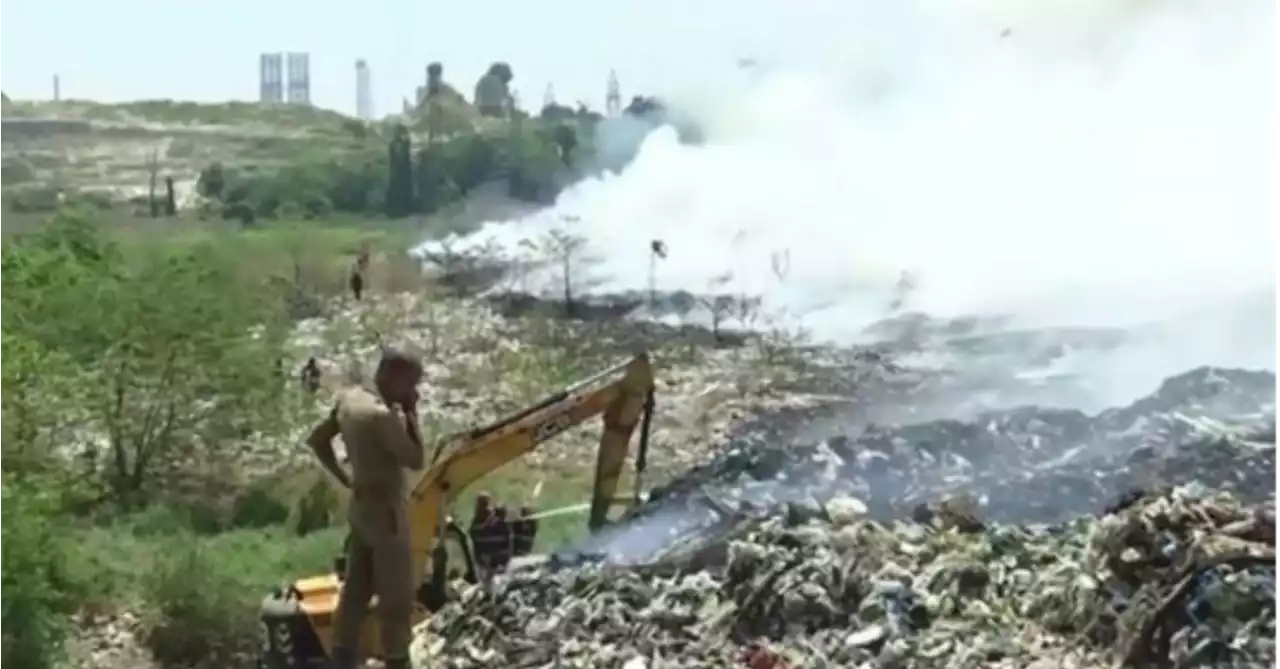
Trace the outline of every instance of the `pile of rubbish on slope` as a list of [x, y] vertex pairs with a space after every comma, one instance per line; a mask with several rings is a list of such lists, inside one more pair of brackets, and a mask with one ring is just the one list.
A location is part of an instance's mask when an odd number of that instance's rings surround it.
[[815, 421], [833, 426], [832, 417], [803, 411], [746, 427], [709, 463], [657, 490], [628, 518], [540, 568], [514, 572], [491, 587], [474, 587], [421, 628], [414, 656], [433, 667], [478, 667], [495, 662], [512, 667], [831, 667], [1108, 666], [1127, 658], [1131, 666], [1274, 666], [1274, 374], [1203, 368], [1167, 380], [1152, 396], [1094, 415], [1035, 406], [985, 414], [971, 421], [935, 421], [903, 426], [870, 426], [817, 441], [791, 443], [785, 435]]
[[927, 522], [880, 523], [860, 515], [861, 504], [850, 498], [830, 499], [820, 517], [802, 520], [776, 516], [745, 521], [728, 534], [706, 541], [702, 551], [640, 567], [588, 564], [569, 569], [515, 571], [493, 589], [472, 585], [419, 629], [413, 655], [417, 666], [455, 668], [499, 666], [518, 668], [621, 667], [628, 669], [750, 667], [1100, 667], [1128, 660], [1131, 666], [1164, 666], [1153, 659], [1174, 657], [1180, 666], [1273, 666], [1275, 626], [1274, 505], [1242, 505], [1227, 493], [1205, 496], [1185, 486], [1142, 496], [1099, 518], [1088, 517], [1055, 526], [953, 525], [942, 514]]

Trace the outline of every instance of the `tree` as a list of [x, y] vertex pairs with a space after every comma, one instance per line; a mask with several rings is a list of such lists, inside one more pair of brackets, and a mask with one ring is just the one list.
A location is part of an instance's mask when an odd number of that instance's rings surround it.
[[[539, 254], [554, 267], [559, 275], [564, 307], [564, 315], [571, 318], [576, 315], [575, 291], [591, 282], [590, 277], [586, 275], [586, 268], [598, 260], [587, 253], [587, 239], [573, 233], [566, 228], [550, 230], [540, 241], [528, 244], [535, 253]], [[575, 216], [565, 216], [562, 220], [567, 224], [577, 223], [579, 219]]]
[[398, 123], [393, 131], [393, 136], [388, 148], [389, 158], [388, 162], [389, 176], [385, 206], [386, 216], [393, 218], [402, 218], [414, 212], [414, 192], [411, 138], [408, 128]]
[[725, 320], [732, 315], [735, 309], [734, 299], [730, 296], [719, 292], [732, 280], [733, 276], [731, 272], [727, 272], [711, 279], [708, 283], [708, 294], [699, 298], [699, 302], [708, 312], [713, 335], [717, 342], [723, 342], [722, 326]]
[[[3, 283], [11, 298], [4, 301], [4, 338], [14, 337], [27, 355], [57, 362], [47, 372], [57, 374], [84, 397], [78, 409], [51, 425], [101, 437], [101, 446], [83, 437], [85, 473], [104, 499], [132, 507], [149, 499], [159, 480], [186, 476], [187, 457], [198, 448], [222, 450], [251, 431], [274, 429], [281, 387], [271, 364], [281, 352], [286, 332], [280, 301], [271, 292], [251, 283], [240, 270], [242, 257], [234, 240], [205, 241], [180, 248], [156, 242], [123, 249], [105, 240], [93, 224], [80, 217], [63, 215], [36, 235], [5, 245]], [[58, 388], [51, 379], [48, 385], [12, 397], [8, 383], [4, 395], [5, 423]]]
[[455, 138], [430, 149], [438, 159], [443, 178], [447, 177], [456, 187], [460, 195], [464, 196], [472, 190], [493, 178], [499, 167], [500, 158], [498, 149], [494, 142], [485, 136], [476, 133]]
[[[332, 211], [355, 214], [381, 213], [395, 217], [434, 212], [459, 200], [484, 183], [504, 180], [512, 197], [541, 204], [553, 200], [563, 186], [571, 182], [569, 170], [592, 150], [590, 135], [581, 133], [586, 111], [560, 122], [517, 115], [504, 124], [476, 123], [475, 109], [442, 80], [438, 95], [432, 96], [408, 124], [390, 126], [384, 135], [379, 126], [369, 126], [367, 140], [343, 131], [344, 148], [335, 152], [329, 147], [304, 150], [283, 162], [264, 165], [211, 163], [201, 172], [197, 187], [203, 196], [219, 202], [208, 210], [248, 224], [257, 220], [297, 216], [316, 218]], [[510, 102], [504, 82], [510, 75], [510, 67], [497, 62], [489, 69], [499, 87], [498, 97]], [[427, 140], [414, 149], [412, 132], [424, 132]], [[9, 207], [23, 203], [11, 193]], [[53, 211], [56, 202], [43, 207]]]
[[205, 197], [213, 199], [221, 199], [226, 185], [226, 177], [223, 166], [220, 162], [214, 162], [201, 171], [197, 184], [197, 191]]
[[479, 113], [483, 116], [502, 118], [507, 116], [511, 107], [510, 83], [513, 79], [513, 73], [510, 65], [504, 62], [494, 62], [477, 82], [475, 92], [474, 103]]
[[419, 153], [415, 172], [417, 199], [415, 210], [426, 214], [430, 214], [455, 201], [463, 194], [460, 188], [450, 177], [448, 158], [445, 153], [437, 147], [430, 147]]
[[175, 190], [174, 179], [170, 176], [165, 176], [166, 195], [165, 202], [165, 215], [168, 217], [173, 217], [177, 215], [177, 210]]
[[554, 141], [559, 151], [559, 156], [563, 164], [567, 167], [572, 167], [573, 153], [578, 145], [578, 139], [575, 130], [570, 126], [566, 124], [556, 125], [553, 131]]
[[[83, 423], [76, 410], [84, 401], [81, 370], [70, 357], [6, 327], [0, 339], [4, 393], [0, 395], [0, 432], [6, 482], [31, 482], [36, 486], [73, 490], [77, 478], [84, 473], [62, 459], [58, 449], [75, 442], [76, 433]], [[75, 505], [73, 498], [62, 501]]]
[[549, 202], [558, 190], [559, 177], [563, 168], [557, 145], [546, 134], [536, 129], [524, 129], [513, 124], [508, 143], [510, 166], [508, 177], [508, 192], [511, 197], [532, 202]]
[[660, 114], [665, 111], [665, 107], [660, 101], [655, 98], [642, 96], [634, 96], [623, 112], [626, 114], [636, 116], [644, 116], [654, 114]]

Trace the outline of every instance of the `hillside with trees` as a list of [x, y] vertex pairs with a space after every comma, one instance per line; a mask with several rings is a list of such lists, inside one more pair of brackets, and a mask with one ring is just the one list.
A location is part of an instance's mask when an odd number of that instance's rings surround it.
[[449, 84], [444, 66], [434, 62], [420, 104], [378, 122], [366, 122], [329, 111], [297, 105], [263, 105], [237, 102], [212, 105], [160, 100], [108, 105], [82, 101], [10, 103], [5, 110], [4, 156], [4, 208], [15, 213], [50, 213], [70, 199], [104, 209], [126, 205], [147, 216], [158, 217], [169, 211], [192, 210], [207, 218], [224, 218], [250, 224], [265, 219], [321, 218], [331, 215], [429, 216], [482, 192], [489, 196], [537, 205], [549, 203], [560, 190], [594, 168], [594, 132], [602, 117], [593, 111], [552, 104], [532, 115], [516, 105], [508, 86], [515, 75], [510, 64], [497, 62], [479, 79], [471, 102]]

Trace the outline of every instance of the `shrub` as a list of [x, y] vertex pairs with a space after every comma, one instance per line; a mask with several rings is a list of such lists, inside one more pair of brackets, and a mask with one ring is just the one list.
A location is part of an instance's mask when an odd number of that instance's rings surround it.
[[234, 528], [262, 528], [280, 524], [288, 520], [290, 513], [289, 506], [280, 500], [265, 485], [254, 485], [246, 490], [237, 497], [233, 505], [231, 523]]
[[158, 560], [149, 579], [144, 582], [145, 595], [151, 609], [148, 615], [146, 641], [156, 660], [164, 666], [179, 667], [226, 667], [239, 665], [252, 654], [257, 638], [253, 604], [257, 593], [243, 584], [226, 561], [213, 559], [200, 547], [188, 540], [171, 542], [166, 548], [165, 557]]
[[74, 607], [74, 582], [65, 563], [66, 550], [54, 521], [52, 501], [35, 486], [0, 483], [4, 512], [0, 550], [2, 557], [0, 575], [3, 610], [1, 625], [3, 632], [3, 665], [36, 669], [55, 666], [62, 657], [63, 643], [69, 628], [68, 615]]

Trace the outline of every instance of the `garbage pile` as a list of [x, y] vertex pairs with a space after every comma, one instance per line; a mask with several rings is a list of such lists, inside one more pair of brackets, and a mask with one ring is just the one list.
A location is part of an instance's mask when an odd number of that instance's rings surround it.
[[820, 410], [795, 410], [746, 427], [711, 461], [652, 491], [648, 503], [634, 512], [635, 520], [591, 538], [579, 548], [586, 553], [604, 553], [615, 562], [645, 562], [680, 544], [683, 537], [702, 535], [731, 516], [761, 508], [787, 509], [790, 513], [811, 513], [812, 507], [838, 495], [851, 495], [866, 504], [870, 517], [884, 521], [910, 516], [928, 516], [930, 505], [961, 498], [987, 521], [1056, 523], [1100, 511], [1125, 492], [1193, 482], [1234, 493], [1249, 503], [1275, 498], [1275, 376], [1270, 373], [1204, 367], [1167, 379], [1154, 394], [1092, 417], [1077, 411], [1032, 406], [984, 413], [971, 421], [941, 420], [894, 426], [848, 426], [853, 432], [795, 444], [786, 439], [804, 423], [833, 424]]
[[744, 427], [712, 461], [658, 489], [630, 517], [539, 567], [515, 571], [486, 586], [471, 586], [418, 630], [414, 662], [429, 667], [623, 667], [631, 669], [694, 667], [1038, 667], [1275, 666], [1275, 463], [1274, 374], [1203, 368], [1170, 379], [1148, 398], [1094, 415], [1035, 406], [989, 413], [968, 421], [945, 420], [895, 426], [849, 426], [847, 433], [794, 444], [786, 436], [809, 424], [836, 425], [831, 414], [802, 410]]
[[860, 515], [861, 505], [849, 497], [830, 500], [819, 517], [799, 521], [777, 516], [748, 520], [728, 534], [709, 541], [696, 557], [687, 555], [640, 567], [617, 567], [601, 563], [560, 570], [536, 569], [513, 573], [498, 587], [471, 586], [418, 630], [414, 661], [421, 667], [625, 667], [629, 669], [755, 667], [1111, 667], [1127, 657], [1133, 667], [1160, 666], [1153, 658], [1174, 658], [1178, 666], [1273, 666], [1275, 626], [1274, 505], [1243, 505], [1228, 494], [1205, 495], [1191, 486], [1136, 497], [1099, 518], [1084, 518], [1056, 526], [954, 525], [941, 515], [926, 521], [880, 523]]

